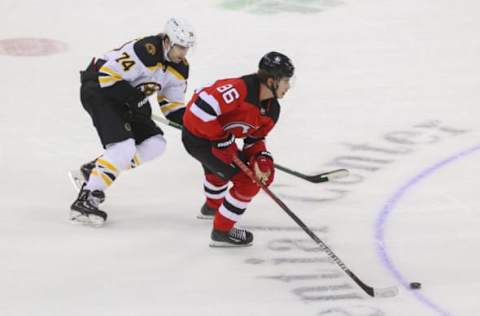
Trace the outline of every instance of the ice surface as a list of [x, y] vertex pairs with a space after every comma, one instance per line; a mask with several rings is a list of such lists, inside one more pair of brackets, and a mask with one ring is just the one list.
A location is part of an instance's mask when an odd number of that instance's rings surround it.
[[[468, 316], [480, 315], [480, 257], [479, 142], [480, 2], [472, 0], [376, 1], [259, 1], [258, 13], [252, 0], [239, 5], [219, 5], [220, 1], [19, 1], [1, 1], [0, 38], [49, 38], [68, 44], [66, 53], [40, 57], [0, 56], [1, 82], [0, 141], [0, 316], [111, 315], [201, 315], [414, 316], [443, 315]], [[264, 194], [259, 195], [242, 219], [241, 225], [250, 227], [255, 235], [255, 246], [243, 249], [210, 249], [208, 245], [211, 223], [195, 219], [202, 202], [202, 175], [198, 164], [183, 151], [178, 131], [165, 126], [168, 149], [163, 158], [122, 175], [108, 193], [104, 208], [109, 214], [108, 226], [98, 229], [72, 225], [64, 221], [75, 195], [66, 173], [102, 152], [94, 130], [79, 101], [79, 71], [87, 65], [90, 58], [136, 37], [158, 33], [169, 16], [184, 16], [195, 26], [200, 41], [190, 57], [191, 75], [187, 96], [196, 88], [218, 79], [253, 72], [261, 55], [273, 49], [291, 56], [298, 70], [295, 86], [282, 101], [282, 115], [267, 144], [279, 164], [308, 173], [348, 167], [352, 175], [331, 183], [312, 184], [279, 172], [272, 190], [366, 283], [377, 288], [401, 286], [399, 295], [392, 298], [369, 298]], [[422, 289], [414, 292], [401, 285], [414, 281], [422, 282]]]

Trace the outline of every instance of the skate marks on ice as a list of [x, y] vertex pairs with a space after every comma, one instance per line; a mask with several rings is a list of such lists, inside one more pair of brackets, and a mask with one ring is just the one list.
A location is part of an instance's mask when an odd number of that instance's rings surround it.
[[[304, 303], [311, 305], [318, 306], [319, 310], [314, 315], [352, 315], [385, 316], [385, 312], [367, 302], [358, 304], [369, 298], [336, 266], [334, 261], [315, 243], [308, 238], [303, 236], [303, 229], [293, 226], [249, 226], [248, 228], [262, 235], [262, 240], [268, 234], [281, 232], [281, 238], [270, 238], [266, 243], [265, 249], [261, 251], [263, 257], [253, 257], [245, 259], [243, 263], [254, 266], [257, 271], [256, 279], [268, 282], [274, 282], [290, 292], [295, 298]], [[325, 226], [309, 228], [321, 236], [322, 240], [328, 240], [329, 227]]]
[[243, 11], [254, 14], [276, 14], [286, 12], [304, 14], [315, 14], [340, 5], [344, 5], [344, 2], [339, 0], [284, 0], [260, 0], [256, 1], [246, 0], [220, 0], [218, 6], [225, 9]]

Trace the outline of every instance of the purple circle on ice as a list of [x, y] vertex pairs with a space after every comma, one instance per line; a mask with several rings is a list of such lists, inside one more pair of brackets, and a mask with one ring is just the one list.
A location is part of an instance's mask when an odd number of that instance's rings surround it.
[[[410, 285], [406, 278], [393, 262], [391, 256], [389, 256], [385, 242], [385, 229], [387, 220], [389, 216], [394, 209], [401, 198], [421, 181], [427, 178], [442, 168], [450, 164], [458, 161], [480, 150], [480, 143], [470, 148], [465, 149], [430, 166], [429, 166], [414, 176], [400, 187], [393, 195], [389, 197], [378, 217], [376, 222], [375, 233], [375, 238], [377, 242], [377, 252], [387, 268], [402, 285], [406, 288], [410, 288]], [[419, 301], [442, 316], [449, 316], [452, 315], [441, 306], [430, 299], [419, 291], [412, 292]]]

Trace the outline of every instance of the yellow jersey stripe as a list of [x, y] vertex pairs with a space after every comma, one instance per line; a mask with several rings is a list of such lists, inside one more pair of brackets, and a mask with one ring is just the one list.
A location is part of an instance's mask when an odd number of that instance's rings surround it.
[[170, 112], [175, 109], [183, 107], [184, 103], [176, 102], [172, 102], [167, 105], [163, 106], [161, 106], [161, 109], [162, 113]]
[[98, 77], [98, 79], [99, 83], [104, 84], [106, 84], [112, 82], [120, 81], [122, 79], [118, 79], [114, 77]]
[[108, 177], [108, 176], [103, 173], [101, 173], [101, 177], [104, 182], [109, 186], [114, 182]]
[[98, 159], [97, 162], [98, 164], [103, 166], [110, 170], [111, 170], [116, 173], [118, 173], [118, 169], [111, 163], [103, 159]]
[[162, 63], [158, 63], [154, 66], [147, 67], [150, 71], [154, 71], [158, 69], [159, 68], [163, 68], [163, 64]]
[[169, 66], [167, 67], [167, 71], [173, 75], [175, 77], [180, 80], [185, 80], [185, 79], [177, 70], [176, 71], [173, 67]]
[[141, 162], [140, 163], [139, 155], [137, 154], [135, 154], [133, 158], [136, 166], [139, 166]]
[[102, 66], [99, 71], [99, 72], [108, 74], [112, 77], [118, 80], [122, 80], [123, 78], [120, 74], [105, 66]]

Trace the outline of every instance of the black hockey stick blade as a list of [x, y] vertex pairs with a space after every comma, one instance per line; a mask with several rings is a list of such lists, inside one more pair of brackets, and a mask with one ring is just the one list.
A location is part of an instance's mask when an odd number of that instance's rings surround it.
[[291, 175], [293, 175], [313, 183], [317, 183], [326, 182], [332, 179], [345, 177], [349, 175], [349, 171], [346, 169], [338, 169], [314, 175], [307, 175], [290, 169], [285, 167], [278, 164], [274, 164], [275, 168]]
[[337, 262], [344, 272], [351, 277], [353, 281], [363, 289], [369, 296], [374, 297], [392, 297], [396, 296], [399, 292], [399, 288], [397, 286], [393, 286], [384, 288], [374, 288], [366, 284], [361, 280], [341, 262], [339, 258], [320, 240], [320, 245], [326, 247], [324, 249], [329, 256], [336, 262]]
[[308, 181], [310, 181], [315, 183], [319, 183], [329, 181], [332, 179], [347, 177], [349, 175], [349, 171], [346, 169], [338, 169], [334, 170], [316, 175], [308, 176]]

